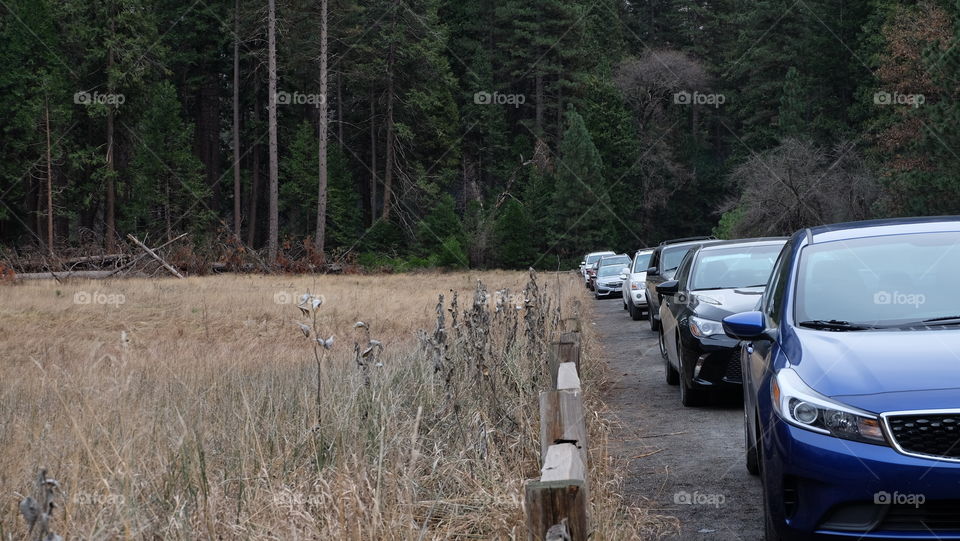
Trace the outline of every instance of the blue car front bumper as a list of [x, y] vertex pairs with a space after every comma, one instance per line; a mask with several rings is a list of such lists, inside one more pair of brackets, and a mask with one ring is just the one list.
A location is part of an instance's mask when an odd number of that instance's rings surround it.
[[764, 442], [767, 491], [771, 515], [775, 526], [786, 539], [839, 538], [868, 539], [960, 539], [960, 463], [910, 457], [899, 453], [890, 447], [844, 440], [798, 428], [776, 418], [773, 429]]

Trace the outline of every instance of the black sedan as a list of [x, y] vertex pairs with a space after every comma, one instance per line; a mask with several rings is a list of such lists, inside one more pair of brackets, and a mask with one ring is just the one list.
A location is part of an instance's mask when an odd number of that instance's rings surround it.
[[666, 281], [656, 287], [663, 300], [659, 311], [661, 323], [659, 331], [660, 350], [664, 360], [667, 383], [681, 386], [681, 400], [684, 406], [705, 405], [712, 391], [742, 385], [738, 340], [725, 336], [721, 322], [725, 316], [754, 308], [764, 291], [775, 261], [785, 242], [785, 237], [720, 242], [696, 247], [688, 252], [681, 263], [673, 280]]

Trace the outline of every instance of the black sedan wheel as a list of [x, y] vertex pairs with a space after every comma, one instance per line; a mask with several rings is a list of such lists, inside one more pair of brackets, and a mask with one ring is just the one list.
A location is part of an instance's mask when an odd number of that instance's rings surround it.
[[668, 385], [678, 385], [680, 381], [680, 377], [678, 371], [672, 367], [667, 358], [665, 340], [662, 332], [658, 332], [659, 338], [660, 351], [663, 361], [665, 369], [665, 380]]

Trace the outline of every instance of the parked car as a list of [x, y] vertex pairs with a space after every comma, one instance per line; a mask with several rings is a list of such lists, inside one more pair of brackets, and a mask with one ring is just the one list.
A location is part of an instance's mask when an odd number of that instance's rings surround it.
[[746, 461], [748, 470], [761, 475], [766, 539], [811, 539], [815, 534], [857, 539], [960, 539], [960, 289], [956, 285], [960, 262], [960, 216], [887, 220], [824, 226], [801, 230], [792, 236], [779, 257], [758, 310], [727, 316], [722, 324], [727, 335], [745, 342], [742, 348], [745, 406]]
[[588, 269], [592, 267], [602, 256], [609, 255], [615, 255], [615, 252], [609, 251], [601, 251], [597, 252], [588, 253], [581, 262], [579, 268], [581, 274], [587, 287], [589, 288], [589, 280]]
[[741, 367], [739, 341], [725, 335], [721, 323], [723, 317], [750, 309], [756, 306], [769, 278], [775, 261], [787, 239], [782, 238], [729, 241], [697, 246], [688, 252], [678, 268], [675, 279], [664, 282], [656, 287], [661, 298], [659, 338], [660, 350], [665, 366], [667, 383], [680, 386], [681, 403], [686, 407], [706, 404], [712, 392], [733, 388], [739, 391], [741, 383]]
[[657, 331], [659, 327], [659, 316], [660, 298], [656, 291], [656, 286], [665, 281], [672, 279], [679, 265], [687, 251], [694, 247], [716, 240], [712, 237], [691, 237], [665, 241], [656, 247], [651, 255], [650, 266], [647, 270], [645, 283], [650, 325], [651, 331]]
[[641, 319], [648, 309], [646, 297], [646, 272], [653, 249], [645, 249], [637, 251], [633, 258], [632, 265], [624, 270], [628, 271], [621, 276], [623, 280], [622, 293], [624, 309], [628, 311], [631, 318], [636, 321]]
[[595, 281], [594, 294], [596, 299], [600, 299], [604, 297], [620, 294], [622, 286], [622, 275], [623, 267], [618, 264], [599, 267]]
[[630, 257], [624, 254], [614, 254], [603, 256], [597, 260], [593, 267], [588, 269], [589, 277], [588, 288], [596, 292], [596, 286], [597, 276], [600, 268], [608, 266], [612, 266], [616, 265], [619, 271], [630, 263]]

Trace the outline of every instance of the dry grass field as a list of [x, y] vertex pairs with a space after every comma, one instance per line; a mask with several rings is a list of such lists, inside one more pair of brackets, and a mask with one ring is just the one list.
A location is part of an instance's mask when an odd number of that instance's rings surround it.
[[[537, 391], [541, 388], [545, 343], [586, 296], [575, 275], [541, 274], [533, 287], [526, 273], [465, 273], [373, 276], [217, 276], [185, 279], [37, 282], [0, 286], [0, 539], [23, 539], [27, 531], [16, 507], [42, 466], [61, 483], [60, 507], [54, 512], [53, 530], [69, 539], [526, 539], [521, 505], [523, 480], [539, 475]], [[648, 538], [662, 530], [666, 522], [640, 510], [624, 508], [616, 495], [619, 467], [605, 455], [605, 427], [592, 415], [593, 521], [596, 539]], [[295, 306], [304, 292], [324, 296], [315, 323], [320, 335], [336, 337], [331, 349], [316, 348], [321, 368], [318, 406], [316, 349], [295, 322], [314, 323]], [[357, 366], [353, 344], [365, 349], [369, 340], [355, 321], [367, 322], [371, 338], [383, 343], [380, 365]], [[584, 365], [588, 403], [595, 409], [605, 367], [592, 361]], [[445, 294], [443, 341], [436, 340], [437, 302]], [[585, 358], [597, 349], [585, 325]], [[476, 281], [484, 283], [490, 296], [477, 302]], [[495, 291], [508, 289], [498, 311]], [[451, 309], [452, 290], [457, 291], [457, 308]]]

